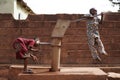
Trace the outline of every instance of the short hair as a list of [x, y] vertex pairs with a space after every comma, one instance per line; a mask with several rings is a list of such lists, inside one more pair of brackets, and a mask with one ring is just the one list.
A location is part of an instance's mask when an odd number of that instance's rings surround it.
[[89, 10], [90, 14], [91, 14], [93, 10], [94, 10], [98, 11], [94, 8], [92, 8]]

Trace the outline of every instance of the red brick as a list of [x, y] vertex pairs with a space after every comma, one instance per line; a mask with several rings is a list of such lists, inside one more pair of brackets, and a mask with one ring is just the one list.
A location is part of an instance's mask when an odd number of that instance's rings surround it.
[[29, 21], [40, 21], [44, 19], [44, 15], [36, 15], [38, 16], [34, 15], [31, 15], [29, 14], [26, 20]]
[[116, 23], [117, 22], [111, 22], [113, 21], [109, 22], [111, 21], [107, 21], [103, 22], [101, 25], [100, 23], [99, 29], [104, 28], [114, 28]]
[[1, 36], [6, 35], [6, 36], [10, 35], [15, 36], [16, 35], [20, 35], [21, 34], [21, 30], [18, 28], [0, 28], [0, 34]]
[[35, 28], [44, 27], [45, 22], [33, 21], [29, 21], [28, 25], [29, 23], [29, 28]]
[[36, 15], [38, 16], [34, 15], [28, 15], [27, 20], [32, 21], [56, 21], [57, 19], [56, 15], [47, 15], [41, 14], [43, 15]]
[[108, 28], [109, 29], [102, 28], [102, 31], [101, 29], [100, 34], [105, 35], [119, 35], [120, 29], [118, 28], [110, 28], [112, 29]]
[[0, 16], [0, 20], [14, 20], [13, 16], [11, 15], [13, 14], [6, 14], [8, 13], [4, 14], [6, 13], [1, 13]]
[[73, 44], [66, 44], [62, 45], [62, 47], [70, 50], [75, 50], [73, 49], [78, 50], [88, 50], [88, 44], [77, 44], [71, 43]]
[[100, 35], [101, 39], [101, 40], [103, 43], [104, 44], [109, 44], [113, 43], [113, 38], [115, 38], [111, 36], [110, 38], [110, 35], [106, 36], [108, 35]]
[[14, 21], [7, 21], [3, 20], [1, 21], [0, 22], [0, 28], [13, 28], [14, 26]]
[[74, 35], [73, 36], [69, 35], [65, 35], [62, 41], [64, 43], [87, 43], [87, 36], [79, 35], [78, 36]]
[[44, 15], [44, 21], [56, 21], [57, 19], [56, 15]]
[[[119, 64], [120, 62], [119, 58], [120, 58], [120, 57], [110, 57], [104, 56], [105, 57], [102, 56], [101, 58], [103, 63], [105, 64]], [[113, 65], [113, 66], [114, 66], [115, 65]]]
[[56, 15], [58, 19], [64, 19], [71, 20], [71, 16], [70, 18], [71, 15], [65, 14], [58, 14]]
[[90, 51], [84, 50], [68, 50], [64, 52], [61, 54], [61, 57], [65, 57], [72, 56], [78, 58], [91, 58], [91, 54]]
[[120, 21], [120, 17], [119, 19], [120, 15], [119, 13], [113, 13], [109, 12], [111, 13], [105, 13], [104, 17], [104, 21]]
[[86, 35], [86, 29], [74, 28], [72, 29], [68, 28], [66, 32], [66, 35]]
[[115, 28], [119, 28], [120, 26], [120, 22], [118, 21], [119, 22], [115, 22], [114, 25]]
[[25, 28], [23, 27], [28, 27], [29, 23], [29, 22], [24, 20], [20, 20], [18, 23], [19, 27], [23, 28], [21, 27]]
[[120, 57], [120, 50], [109, 50], [107, 51], [108, 55], [108, 56], [115, 57]]
[[[52, 30], [45, 28], [32, 28], [34, 29], [28, 28], [22, 28], [22, 34], [24, 35], [31, 35], [36, 36], [34, 35], [41, 36], [48, 36], [49, 35], [50, 37], [51, 33]], [[26, 34], [26, 33], [27, 33], [28, 34]]]
[[118, 43], [113, 43], [109, 44], [104, 44], [106, 50], [120, 50], [120, 44]]
[[120, 35], [113, 35], [115, 36], [111, 36], [113, 41], [113, 43], [119, 43], [120, 41]]

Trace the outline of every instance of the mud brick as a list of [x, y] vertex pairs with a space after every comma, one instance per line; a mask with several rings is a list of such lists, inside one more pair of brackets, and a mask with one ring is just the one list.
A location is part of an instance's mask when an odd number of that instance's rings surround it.
[[86, 50], [68, 50], [64, 51], [61, 55], [62, 57], [73, 56], [73, 57], [76, 56], [78, 58], [90, 58], [91, 56], [91, 55], [90, 51]]
[[81, 66], [85, 64], [87, 64], [87, 65], [92, 63], [93, 59], [92, 61], [92, 58], [85, 58], [79, 57], [69, 56], [67, 57], [66, 57], [62, 59], [61, 60], [62, 65], [63, 64], [67, 64], [65, 65], [70, 64], [74, 64], [72, 65], [76, 64], [80, 66], [79, 64], [81, 64]]
[[86, 29], [86, 25], [87, 27], [86, 22], [87, 21], [78, 21], [80, 22], [75, 22], [77, 23], [77, 27], [84, 28]]
[[40, 49], [41, 49], [43, 53], [43, 51], [46, 52], [50, 52], [52, 48], [50, 45], [40, 45]]
[[[28, 22], [29, 28], [46, 28], [44, 27], [49, 28], [53, 28], [55, 26], [56, 22], [44, 21], [30, 21]], [[54, 25], [52, 24], [55, 23]]]
[[65, 44], [61, 47], [71, 50], [75, 49], [76, 50], [88, 50], [88, 44]]
[[56, 21], [57, 19], [56, 15], [49, 15], [45, 14], [47, 15], [41, 14], [43, 15], [36, 15], [38, 16], [34, 15], [28, 15], [28, 16], [27, 20], [34, 21]]
[[51, 34], [51, 33], [50, 29], [42, 28], [32, 28], [34, 29], [28, 28], [22, 28], [22, 34], [25, 35], [38, 35], [36, 36], [40, 35], [39, 36], [43, 35], [46, 36]]
[[82, 15], [83, 17], [83, 14], [71, 14], [71, 19], [73, 20], [81, 18]]
[[86, 29], [80, 29], [76, 28], [70, 29], [69, 27], [66, 32], [66, 35], [86, 35]]
[[120, 21], [120, 17], [119, 19], [120, 15], [119, 13], [105, 13], [104, 17], [104, 21]]
[[79, 43], [86, 43], [87, 41], [87, 36], [81, 35], [75, 36], [65, 35], [65, 36], [62, 41], [64, 43], [76, 43], [74, 42]]
[[115, 43], [108, 44], [104, 43], [105, 49], [108, 50], [120, 50], [120, 44], [118, 43], [119, 44]]
[[3, 35], [1, 37], [0, 35], [1, 40], [0, 38], [0, 43], [9, 43], [13, 42], [16, 38], [16, 36], [6, 35], [8, 36], [4, 35], [6, 36]]
[[101, 58], [103, 63], [108, 64], [119, 64], [120, 62], [119, 58], [120, 58], [120, 57], [110, 57], [104, 56], [105, 57], [102, 56]]
[[10, 45], [5, 42], [3, 43], [4, 42], [0, 43], [0, 49], [10, 49], [11, 45]]
[[85, 44], [81, 44], [77, 45], [77, 48], [80, 50], [89, 50], [88, 44], [87, 43]]
[[108, 56], [109, 57], [120, 57], [120, 53], [119, 55], [120, 51], [120, 50], [107, 50]]
[[78, 22], [71, 22], [69, 29], [70, 28], [82, 28], [86, 29], [86, 22], [85, 21], [82, 21]]
[[20, 20], [14, 20], [14, 26], [15, 28], [19, 28], [20, 26]]
[[116, 28], [120, 28], [120, 21], [116, 22], [114, 22], [114, 27]]
[[64, 19], [71, 20], [71, 15], [65, 14], [58, 14], [56, 15], [58, 19]]
[[101, 36], [102, 35], [108, 35], [110, 31], [108, 30], [110, 29], [101, 28], [103, 29], [99, 30]]
[[120, 43], [115, 43], [114, 44], [113, 43], [111, 47], [112, 49], [110, 50], [120, 50]]
[[57, 16], [55, 15], [50, 14], [52, 15], [46, 15], [48, 14], [44, 15], [44, 21], [56, 21], [57, 20]]
[[10, 35], [14, 35], [14, 36], [16, 35], [20, 35], [20, 29], [16, 28], [0, 28], [0, 35], [2, 36], [3, 35], [7, 35], [5, 36]]
[[31, 15], [29, 14], [26, 20], [29, 21], [43, 21], [44, 19], [44, 15], [36, 15], [38, 16], [34, 15]]
[[44, 22], [44, 26], [42, 27], [47, 28], [48, 28], [53, 30], [56, 24], [56, 22], [52, 22], [46, 21]]
[[100, 34], [105, 35], [119, 35], [120, 29], [118, 28], [112, 28], [114, 29], [110, 28], [112, 29], [108, 28], [109, 29], [102, 28], [102, 31], [101, 29]]
[[14, 19], [12, 15], [13, 14], [5, 13], [7, 14], [3, 13], [5, 14], [0, 13], [0, 20], [14, 20]]
[[115, 64], [120, 64], [120, 59], [119, 61], [120, 57], [109, 57], [109, 59], [108, 63], [112, 64], [110, 63]]
[[14, 27], [17, 28], [24, 28], [29, 27], [29, 21], [23, 20], [14, 20]]
[[5, 57], [6, 56], [11, 57], [15, 55], [15, 51], [14, 51], [10, 49], [0, 49], [0, 57]]
[[29, 21], [28, 25], [30, 29], [31, 28], [37, 28], [42, 27], [40, 28], [44, 27], [45, 22], [33, 21]]
[[104, 45], [104, 43], [109, 44], [113, 43], [113, 37], [110, 35], [100, 35], [101, 40], [103, 43]]
[[91, 54], [90, 50], [78, 50], [77, 55], [79, 56], [77, 57], [87, 58], [91, 58], [92, 57]]
[[82, 64], [88, 64], [92, 63], [92, 58], [78, 58], [77, 61], [77, 63]]
[[19, 27], [23, 28], [21, 27], [25, 28], [23, 27], [28, 27], [29, 23], [28, 21], [24, 20], [20, 20], [19, 23]]
[[1, 61], [0, 59], [0, 64], [10, 64], [11, 62], [10, 57], [6, 56], [2, 57], [0, 57]]
[[114, 36], [110, 36], [112, 37], [113, 43], [119, 43], [120, 41], [120, 35], [112, 35]]
[[104, 21], [101, 25], [100, 23], [99, 29], [104, 28], [114, 28], [116, 23], [111, 21], [112, 22], [108, 21]]
[[5, 20], [3, 21], [4, 20], [0, 21], [0, 28], [13, 28], [14, 26], [14, 21], [7, 21]]
[[111, 32], [108, 34], [113, 35], [119, 35], [120, 33], [119, 34], [120, 30], [119, 28], [116, 28], [108, 30]]
[[104, 47], [106, 51], [108, 51], [112, 49], [112, 46], [111, 48], [112, 44], [105, 44], [104, 42]]
[[[66, 57], [66, 59], [64, 60], [64, 57], [63, 60], [61, 59], [62, 63], [66, 63], [66, 64], [78, 64], [79, 62], [77, 62], [77, 60], [78, 58], [76, 58], [76, 56], [70, 55]], [[66, 60], [66, 61], [65, 61]]]
[[71, 22], [69, 27], [67, 28], [78, 28], [76, 25], [78, 24], [75, 22]]

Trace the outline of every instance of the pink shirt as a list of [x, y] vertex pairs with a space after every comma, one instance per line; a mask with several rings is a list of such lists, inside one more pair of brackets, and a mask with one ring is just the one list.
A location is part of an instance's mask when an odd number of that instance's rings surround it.
[[16, 52], [16, 58], [19, 59], [23, 59], [24, 54], [28, 51], [28, 46], [33, 47], [35, 43], [35, 40], [33, 39], [19, 38], [17, 38], [13, 43], [13, 48], [16, 49], [17, 49], [16, 44], [19, 44], [20, 50]]

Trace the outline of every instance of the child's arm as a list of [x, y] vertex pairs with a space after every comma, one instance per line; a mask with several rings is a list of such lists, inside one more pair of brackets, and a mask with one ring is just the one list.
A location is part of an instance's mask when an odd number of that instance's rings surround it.
[[103, 19], [104, 13], [103, 12], [99, 15], [101, 15], [101, 21], [100, 19], [99, 24], [102, 24], [103, 23]]
[[90, 14], [86, 14], [81, 17], [81, 18], [92, 19], [95, 17], [88, 15]]

